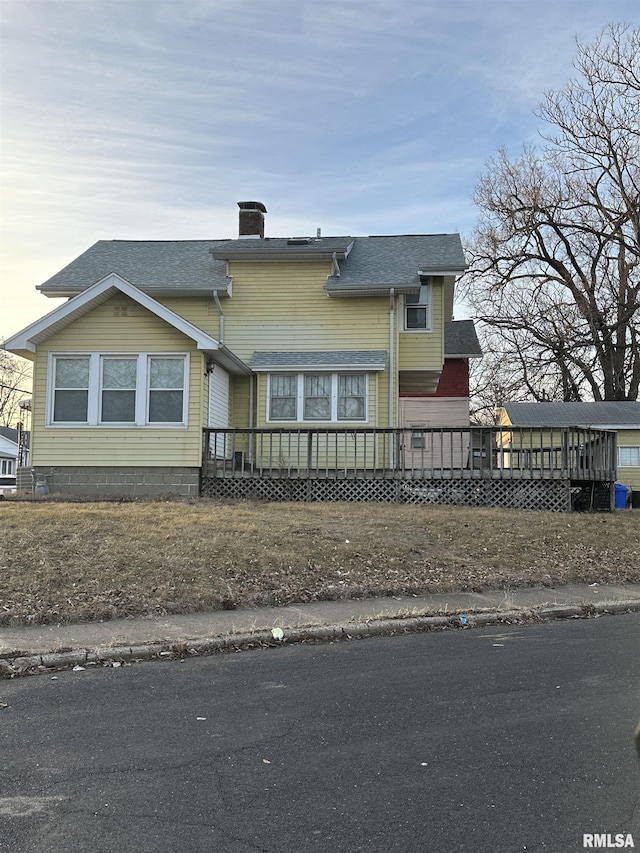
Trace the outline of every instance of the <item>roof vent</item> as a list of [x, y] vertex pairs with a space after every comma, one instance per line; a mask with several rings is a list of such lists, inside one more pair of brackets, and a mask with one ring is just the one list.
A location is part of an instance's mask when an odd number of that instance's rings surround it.
[[286, 241], [288, 245], [309, 245], [312, 241], [312, 237], [296, 237], [294, 238], [290, 238]]

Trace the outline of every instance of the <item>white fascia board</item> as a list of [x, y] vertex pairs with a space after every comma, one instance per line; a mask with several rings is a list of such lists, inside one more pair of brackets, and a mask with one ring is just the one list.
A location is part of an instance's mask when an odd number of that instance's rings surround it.
[[468, 267], [466, 265], [458, 268], [444, 267], [438, 268], [438, 267], [419, 269], [418, 274], [421, 276], [458, 276], [464, 273]]
[[115, 273], [112, 273], [66, 302], [23, 330], [5, 341], [4, 348], [10, 351], [34, 353], [37, 345], [104, 302], [117, 292], [121, 292], [164, 321], [194, 341], [200, 350], [210, 351], [219, 349], [218, 341], [131, 284]]
[[0, 436], [0, 454], [9, 457], [16, 457], [18, 450], [18, 444], [10, 439], [4, 436]]

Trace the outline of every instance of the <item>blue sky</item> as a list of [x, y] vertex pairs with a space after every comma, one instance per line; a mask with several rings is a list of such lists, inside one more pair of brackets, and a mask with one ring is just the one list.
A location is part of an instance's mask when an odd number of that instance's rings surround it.
[[515, 154], [525, 142], [536, 142], [541, 124], [533, 113], [545, 89], [560, 87], [571, 76], [576, 37], [589, 42], [609, 21], [638, 21], [639, 0], [249, 0], [0, 0], [0, 104], [2, 229], [0, 233], [0, 338], [8, 336], [57, 306], [33, 289], [99, 239], [198, 239], [232, 237], [237, 235], [237, 200], [256, 199], [267, 205], [267, 236], [322, 234], [471, 233], [477, 216], [470, 197], [485, 163], [502, 145]]

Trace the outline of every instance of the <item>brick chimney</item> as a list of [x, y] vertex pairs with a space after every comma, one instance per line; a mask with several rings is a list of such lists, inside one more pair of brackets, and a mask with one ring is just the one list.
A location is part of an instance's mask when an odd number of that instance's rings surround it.
[[254, 201], [238, 201], [239, 213], [239, 238], [244, 239], [255, 238], [264, 239], [264, 215], [267, 211], [265, 206], [262, 203]]

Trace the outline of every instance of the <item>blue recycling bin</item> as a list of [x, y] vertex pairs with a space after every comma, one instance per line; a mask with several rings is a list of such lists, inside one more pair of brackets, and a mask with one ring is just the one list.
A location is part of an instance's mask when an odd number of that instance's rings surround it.
[[627, 505], [628, 487], [622, 484], [615, 483], [615, 509], [625, 509]]

